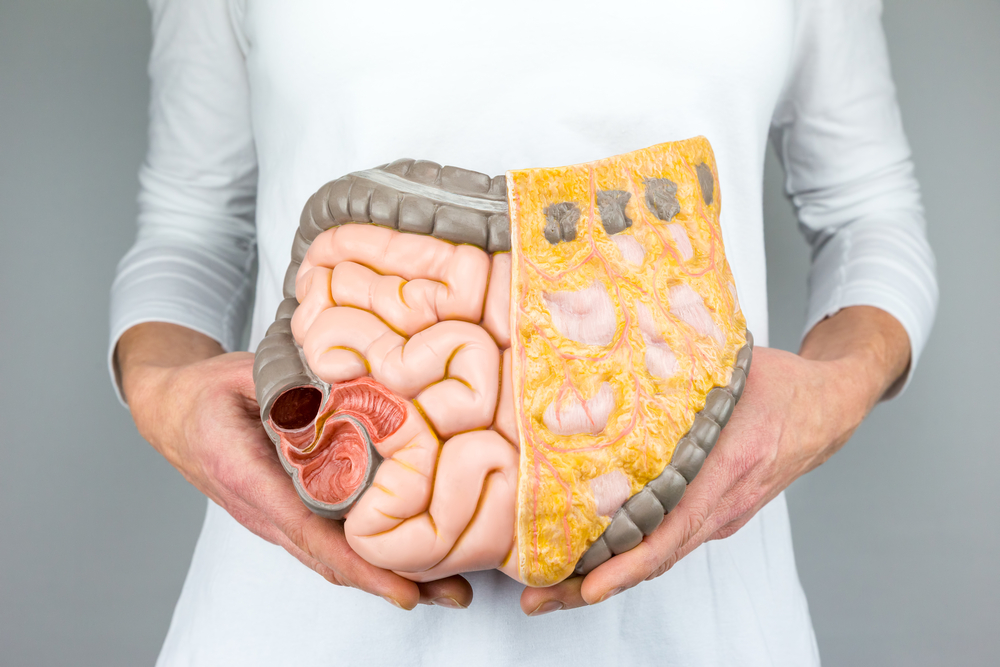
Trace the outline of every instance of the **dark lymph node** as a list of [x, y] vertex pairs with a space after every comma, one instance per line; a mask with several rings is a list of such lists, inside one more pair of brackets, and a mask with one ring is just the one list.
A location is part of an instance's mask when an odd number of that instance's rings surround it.
[[547, 206], [544, 211], [546, 218], [546, 225], [543, 231], [544, 236], [549, 243], [554, 245], [560, 242], [568, 242], [576, 239], [578, 222], [581, 216], [579, 207], [574, 202], [562, 202]]

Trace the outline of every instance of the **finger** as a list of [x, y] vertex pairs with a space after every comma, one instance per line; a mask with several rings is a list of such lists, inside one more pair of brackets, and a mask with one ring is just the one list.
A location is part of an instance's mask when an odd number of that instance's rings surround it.
[[668, 562], [672, 555], [680, 548], [699, 530], [705, 519], [703, 513], [683, 512], [679, 506], [664, 521], [658, 529], [630, 551], [613, 557], [586, 576], [581, 587], [581, 596], [589, 604], [595, 604], [606, 600], [637, 584]]
[[722, 498], [731, 485], [728, 475], [716, 466], [711, 455], [700, 474], [689, 486], [681, 501], [664, 519], [661, 525], [632, 550], [613, 557], [587, 575], [581, 588], [582, 597], [590, 605], [610, 598], [646, 579], [658, 571], [662, 573], [724, 523], [715, 514]]
[[234, 352], [226, 355], [228, 363], [221, 370], [226, 373], [226, 377], [220, 378], [220, 381], [228, 381], [224, 383], [235, 389], [240, 396], [257, 406], [255, 385], [253, 381], [253, 366], [255, 355], [250, 352]]
[[752, 475], [739, 478], [720, 498], [711, 514], [696, 533], [692, 535], [650, 574], [645, 577], [646, 581], [652, 580], [666, 572], [681, 559], [705, 542], [731, 536], [741, 528], [765, 505], [776, 496], [779, 490], [774, 490], [763, 496], [759, 496], [755, 503], [747, 489], [754, 484]]
[[310, 512], [308, 517], [299, 522], [286, 525], [282, 530], [298, 547], [324, 565], [330, 568], [354, 587], [382, 597], [394, 605], [408, 610], [414, 608], [420, 599], [420, 591], [415, 583], [389, 571], [373, 566], [353, 551], [347, 542], [341, 523], [321, 517]]
[[467, 580], [460, 576], [455, 575], [438, 580], [418, 584], [420, 603], [452, 608], [467, 608], [471, 604], [473, 597], [473, 590]]
[[379, 596], [402, 608], [411, 609], [419, 602], [420, 594], [416, 584], [387, 570], [375, 567], [356, 554], [347, 542], [342, 524], [313, 514], [301, 501], [281, 465], [272, 459], [258, 455], [249, 459], [227, 486], [245, 502], [256, 508], [298, 549], [335, 573], [334, 579], [317, 570], [331, 581], [341, 582]]
[[704, 540], [709, 541], [724, 539], [733, 535], [749, 521], [754, 513], [739, 518], [724, 525], [715, 531]]
[[297, 547], [286, 535], [276, 531], [277, 535], [275, 541], [277, 545], [282, 547], [302, 563], [322, 576], [331, 583], [339, 586], [354, 587], [351, 582], [343, 577], [339, 573], [325, 565]]
[[677, 507], [667, 515], [659, 527], [632, 550], [612, 558], [597, 568], [586, 577], [581, 590], [584, 599], [591, 604], [607, 599], [640, 582], [660, 575], [701, 544], [722, 527], [748, 512], [752, 515], [751, 507], [747, 504], [752, 478], [755, 474], [754, 458], [744, 452], [746, 440], [733, 435], [733, 431], [723, 431], [719, 441], [698, 475], [689, 486]]
[[740, 493], [739, 484], [730, 495], [736, 496], [736, 500], [731, 503], [732, 507], [731, 514], [735, 517], [726, 522], [709, 535], [705, 541], [723, 539], [732, 535], [749, 522], [757, 513], [780, 493], [782, 488], [777, 486], [770, 488], [767, 492], [753, 500], [748, 500], [749, 493]]
[[581, 594], [581, 585], [584, 577], [572, 577], [555, 585], [543, 588], [536, 588], [528, 587], [522, 593], [520, 604], [523, 612], [529, 616], [537, 616], [564, 609], [570, 609], [587, 605]]

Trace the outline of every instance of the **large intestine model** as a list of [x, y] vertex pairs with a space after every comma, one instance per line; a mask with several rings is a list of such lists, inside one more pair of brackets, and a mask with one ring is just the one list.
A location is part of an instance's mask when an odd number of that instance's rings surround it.
[[263, 423], [304, 502], [316, 513], [342, 521], [352, 549], [371, 563], [420, 582], [495, 567], [527, 585], [545, 586], [590, 569], [638, 544], [672, 510], [715, 443], [744, 388], [753, 350], [719, 232], [720, 200], [714, 156], [707, 140], [700, 137], [571, 167], [517, 170], [498, 178], [425, 161], [403, 160], [331, 181], [309, 199], [302, 216], [276, 319], [257, 349], [254, 374]]

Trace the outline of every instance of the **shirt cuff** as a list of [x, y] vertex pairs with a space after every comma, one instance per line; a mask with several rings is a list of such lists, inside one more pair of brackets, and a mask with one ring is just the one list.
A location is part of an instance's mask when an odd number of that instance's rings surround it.
[[139, 243], [122, 259], [111, 291], [110, 336], [108, 351], [108, 368], [119, 402], [127, 408], [121, 385], [121, 379], [115, 356], [116, 347], [122, 335], [131, 327], [148, 322], [161, 322], [180, 325], [213, 338], [228, 352], [239, 349], [253, 294], [255, 246], [227, 258], [191, 247], [160, 242], [147, 244]]
[[889, 388], [881, 400], [888, 400], [897, 396], [908, 386], [929, 334], [937, 308], [938, 296], [934, 257], [924, 233], [922, 220], [909, 218], [904, 220], [866, 219], [855, 221], [841, 228], [824, 242], [814, 256], [809, 278], [809, 303], [803, 337], [819, 322], [846, 307], [864, 305], [880, 308], [897, 319], [908, 335], [911, 347], [911, 358], [907, 372]]

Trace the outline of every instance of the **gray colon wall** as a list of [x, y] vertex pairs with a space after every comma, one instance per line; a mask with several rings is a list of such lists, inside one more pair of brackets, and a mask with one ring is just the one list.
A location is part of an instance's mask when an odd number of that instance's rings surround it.
[[[108, 291], [115, 265], [134, 237], [136, 171], [145, 149], [146, 63], [149, 46], [148, 13], [143, 3], [110, 0], [70, 3], [51, 0], [0, 1], [0, 417], [3, 445], [0, 467], [0, 665], [150, 665], [162, 642], [200, 525], [205, 502], [139, 436], [111, 393], [104, 364]], [[915, 381], [903, 398], [878, 408], [841, 453], [788, 491], [798, 560], [826, 665], [990, 665], [1000, 653], [1000, 492], [995, 399], [1000, 363], [997, 351], [1000, 229], [996, 213], [1000, 143], [1000, 2], [985, 0], [947, 3], [928, 0], [889, 0], [884, 14], [901, 104], [924, 191], [931, 238], [938, 256], [942, 295], [939, 318]], [[764, 188], [773, 345], [795, 350], [804, 315], [806, 251], [781, 190], [781, 172], [771, 156]]]

